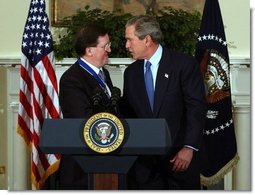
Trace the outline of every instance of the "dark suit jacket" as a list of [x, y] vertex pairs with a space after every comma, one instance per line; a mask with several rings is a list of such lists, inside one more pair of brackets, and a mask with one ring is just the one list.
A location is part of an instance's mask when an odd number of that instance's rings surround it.
[[[93, 99], [95, 88], [99, 88], [101, 89], [95, 78], [85, 70], [76, 62], [65, 72], [63, 74], [60, 80], [60, 92], [59, 94], [60, 104], [64, 118], [87, 118], [91, 117], [94, 113], [93, 104]], [[73, 159], [66, 155], [62, 155], [61, 164], [59, 171], [60, 175], [60, 189], [85, 189], [87, 181], [86, 175], [83, 172], [77, 163]], [[108, 71], [104, 68], [103, 68], [106, 78], [107, 84], [111, 90], [113, 86]], [[103, 105], [106, 105], [110, 102], [106, 95], [103, 95], [102, 98]]]
[[[92, 98], [94, 94], [95, 88], [101, 89], [100, 85], [99, 85], [94, 77], [80, 66], [78, 63], [73, 64], [66, 72], [64, 72], [60, 80], [60, 92], [59, 94], [60, 104], [64, 118], [87, 118], [92, 116], [93, 112], [93, 98]], [[112, 89], [113, 85], [108, 71], [104, 67], [103, 70], [106, 77], [106, 81], [109, 88]], [[103, 104], [105, 105], [110, 102], [105, 94], [102, 99]], [[102, 94], [104, 94], [103, 91], [102, 89]]]
[[[188, 145], [193, 147], [199, 149], [201, 144], [203, 128], [206, 114], [205, 93], [203, 81], [197, 61], [189, 56], [176, 52], [175, 52], [163, 47], [163, 53], [160, 61], [156, 80], [156, 84], [154, 96], [154, 108], [152, 113], [146, 91], [144, 79], [144, 60], [138, 60], [127, 67], [124, 73], [124, 87], [123, 94], [122, 111], [127, 117], [150, 118], [165, 118], [172, 136], [173, 144], [172, 151], [176, 151], [185, 145]], [[148, 165], [148, 170], [154, 170], [148, 159], [142, 162]], [[146, 174], [143, 174], [143, 180]]]

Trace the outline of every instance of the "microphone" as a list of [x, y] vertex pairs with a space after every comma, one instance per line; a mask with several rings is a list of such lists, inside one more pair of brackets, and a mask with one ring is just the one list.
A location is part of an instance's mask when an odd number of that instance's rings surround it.
[[96, 87], [93, 91], [94, 96], [93, 94], [92, 98], [93, 102], [93, 106], [97, 107], [101, 104], [102, 98], [102, 90], [98, 87]]
[[111, 102], [111, 106], [114, 110], [116, 114], [119, 114], [119, 110], [118, 106], [121, 94], [121, 90], [119, 88], [115, 87], [114, 88], [113, 86], [110, 100]]

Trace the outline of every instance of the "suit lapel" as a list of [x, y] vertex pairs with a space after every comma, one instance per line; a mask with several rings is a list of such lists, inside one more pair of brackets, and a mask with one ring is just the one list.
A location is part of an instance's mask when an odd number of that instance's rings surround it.
[[165, 91], [166, 93], [169, 82], [171, 74], [171, 71], [169, 67], [170, 65], [168, 61], [168, 64], [166, 58], [168, 57], [165, 49], [163, 49], [163, 52], [162, 57], [159, 63], [158, 73], [157, 74], [155, 91], [154, 96], [154, 110], [153, 114], [155, 117], [158, 113], [160, 109], [162, 103], [165, 96]]

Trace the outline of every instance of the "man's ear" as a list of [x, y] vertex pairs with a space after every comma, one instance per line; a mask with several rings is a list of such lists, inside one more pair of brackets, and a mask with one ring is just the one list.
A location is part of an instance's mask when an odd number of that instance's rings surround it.
[[93, 49], [90, 47], [86, 48], [85, 51], [86, 53], [84, 54], [87, 54], [89, 56], [93, 56]]
[[152, 40], [150, 35], [146, 35], [145, 39], [145, 43], [147, 47], [151, 44]]

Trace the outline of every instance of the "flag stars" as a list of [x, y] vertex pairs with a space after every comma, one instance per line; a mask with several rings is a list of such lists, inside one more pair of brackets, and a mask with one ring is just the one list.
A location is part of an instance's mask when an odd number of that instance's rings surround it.
[[27, 47], [27, 43], [26, 42], [22, 42], [22, 46], [23, 48]]
[[49, 21], [46, 13], [45, 12], [45, 4], [44, 0], [32, 0], [30, 9], [29, 10], [29, 14], [24, 30], [22, 44], [22, 50], [26, 56], [32, 56], [34, 55], [33, 63], [35, 63], [39, 60], [41, 55], [46, 54], [51, 51], [50, 50], [52, 46], [52, 42], [51, 44], [52, 39], [51, 34], [49, 28]]
[[43, 46], [43, 42], [41, 41], [40, 40], [38, 44], [41, 48]]
[[38, 0], [33, 0], [32, 3], [34, 5], [38, 4]]
[[47, 18], [45, 16], [43, 19], [44, 22], [47, 22]]
[[48, 48], [50, 45], [48, 42], [45, 42], [45, 48]]
[[37, 55], [41, 54], [41, 49], [37, 49], [36, 52]]
[[35, 21], [36, 21], [36, 17], [37, 16], [33, 15], [32, 20]]
[[216, 134], [217, 133], [224, 130], [224, 129], [229, 127], [233, 122], [233, 119], [231, 119], [224, 124], [220, 125], [220, 126], [210, 130], [205, 130], [204, 129], [203, 134], [208, 135]]
[[30, 30], [30, 26], [28, 24], [25, 28], [27, 31]]
[[42, 33], [41, 32], [40, 36], [43, 40], [44, 37], [44, 34]]
[[51, 39], [51, 37], [48, 33], [46, 37], [48, 40]]
[[36, 6], [34, 9], [34, 13], [38, 12], [38, 10]]
[[224, 39], [218, 37], [217, 35], [210, 34], [206, 35], [200, 36], [197, 38], [198, 42], [207, 41], [216, 41], [223, 45], [223, 46], [227, 46], [227, 42], [223, 40]]
[[27, 39], [28, 38], [28, 34], [26, 32], [23, 36], [24, 39]]
[[40, 22], [42, 19], [43, 18], [39, 15], [37, 18], [37, 22], [38, 20]]

